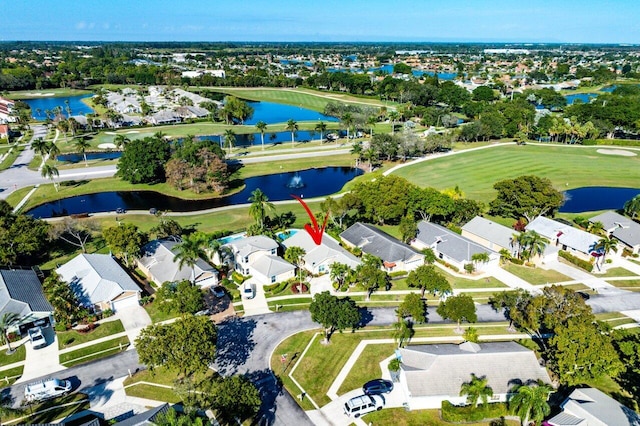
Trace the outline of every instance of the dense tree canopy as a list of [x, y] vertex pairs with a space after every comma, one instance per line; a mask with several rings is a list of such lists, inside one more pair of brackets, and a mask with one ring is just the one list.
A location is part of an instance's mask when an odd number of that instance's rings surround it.
[[517, 218], [525, 217], [529, 222], [542, 215], [548, 215], [553, 216], [557, 210], [564, 202], [564, 198], [561, 192], [555, 189], [549, 179], [530, 175], [500, 181], [494, 184], [494, 187], [498, 192], [495, 200], [490, 202], [491, 213], [499, 216]]
[[442, 318], [456, 321], [458, 325], [458, 329], [460, 329], [460, 321], [466, 321], [470, 323], [475, 323], [477, 320], [476, 310], [475, 305], [471, 296], [465, 294], [461, 294], [456, 296], [452, 296], [441, 302], [437, 308], [437, 312]]
[[162, 284], [161, 288], [156, 293], [156, 299], [155, 303], [159, 304], [161, 310], [168, 312], [173, 311], [173, 312], [194, 314], [204, 309], [205, 305], [203, 292], [201, 288], [187, 280], [184, 280], [177, 283], [167, 282]]
[[147, 137], [143, 139], [135, 140], [127, 144], [124, 152], [117, 165], [117, 175], [123, 179], [135, 184], [140, 183], [148, 183], [163, 182], [165, 179], [165, 165], [170, 157], [170, 147], [168, 142], [158, 135], [153, 137]]
[[121, 224], [121, 225], [104, 229], [103, 236], [108, 246], [109, 246], [113, 253], [122, 258], [122, 259], [128, 267], [132, 259], [137, 258], [143, 245], [147, 242], [147, 238], [145, 234], [141, 233], [135, 225], [131, 224]]
[[361, 321], [361, 315], [354, 301], [348, 297], [340, 298], [332, 295], [327, 291], [315, 295], [309, 307], [309, 309], [313, 321], [323, 325], [325, 332], [325, 340], [328, 341], [332, 333], [337, 330], [341, 332], [347, 328], [355, 329]]
[[50, 225], [46, 222], [21, 213], [17, 214], [12, 213], [12, 207], [4, 200], [0, 200], [0, 265], [33, 265], [45, 254], [48, 247]]

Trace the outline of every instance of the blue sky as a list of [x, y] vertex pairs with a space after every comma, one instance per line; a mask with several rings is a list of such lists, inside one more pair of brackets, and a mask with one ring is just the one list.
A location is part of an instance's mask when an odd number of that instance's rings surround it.
[[538, 0], [534, 1], [476, 0], [441, 1], [423, 0], [184, 0], [110, 0], [106, 1], [86, 0], [0, 0], [3, 18], [0, 24], [0, 40], [164, 41], [451, 41], [601, 43], [640, 43], [640, 0]]

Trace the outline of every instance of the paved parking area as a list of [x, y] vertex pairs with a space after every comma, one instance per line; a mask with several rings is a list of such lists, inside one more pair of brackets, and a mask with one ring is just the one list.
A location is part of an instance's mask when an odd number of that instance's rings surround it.
[[22, 377], [16, 383], [29, 382], [36, 378], [54, 373], [66, 369], [66, 368], [59, 363], [59, 355], [58, 342], [55, 330], [51, 327], [43, 328], [43, 333], [47, 342], [47, 346], [39, 349], [33, 349], [29, 340], [25, 343], [26, 355], [24, 369]]

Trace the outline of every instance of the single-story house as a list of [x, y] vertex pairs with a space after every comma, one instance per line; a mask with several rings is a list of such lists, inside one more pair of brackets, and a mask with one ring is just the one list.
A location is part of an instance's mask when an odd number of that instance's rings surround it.
[[431, 248], [437, 257], [463, 271], [466, 264], [474, 263], [472, 259], [473, 255], [482, 253], [486, 253], [489, 257], [488, 262], [475, 262], [475, 269], [478, 271], [484, 271], [499, 264], [500, 255], [495, 251], [487, 248], [442, 226], [426, 221], [421, 221], [418, 225], [418, 232], [416, 237], [412, 242], [413, 247], [422, 250], [426, 248]]
[[476, 216], [462, 227], [461, 235], [464, 237], [496, 252], [503, 250], [507, 250], [511, 255], [515, 255], [517, 251], [517, 247], [512, 243], [513, 236], [520, 233], [513, 229], [484, 218], [480, 216]]
[[640, 416], [634, 411], [621, 404], [599, 390], [592, 388], [580, 388], [573, 391], [565, 401], [561, 404], [562, 412], [548, 420], [544, 423], [552, 426], [640, 426]]
[[121, 309], [138, 305], [141, 289], [110, 255], [104, 254], [80, 254], [68, 262], [56, 269], [62, 280], [68, 283], [82, 305], [100, 311], [110, 309], [114, 311]]
[[159, 417], [165, 414], [169, 411], [170, 407], [168, 403], [165, 403], [161, 405], [150, 409], [121, 421], [114, 424], [117, 426], [148, 426], [155, 425], [155, 422], [159, 420]]
[[401, 271], [410, 271], [415, 269], [424, 264], [424, 255], [410, 246], [400, 241], [384, 232], [372, 225], [359, 222], [358, 221], [340, 234], [340, 238], [347, 246], [360, 248], [363, 253], [371, 254], [381, 259], [383, 263], [383, 269], [388, 272]]
[[400, 384], [411, 410], [440, 408], [443, 401], [448, 400], [453, 404], [462, 405], [466, 403], [466, 396], [459, 396], [462, 384], [471, 380], [473, 374], [477, 377], [485, 377], [494, 394], [490, 402], [505, 402], [514, 384], [540, 380], [545, 383], [552, 384], [546, 369], [540, 366], [534, 352], [512, 341], [504, 342], [479, 343], [465, 342], [461, 344], [438, 344], [410, 345], [397, 351], [401, 361]]
[[278, 243], [272, 239], [262, 235], [257, 235], [236, 239], [224, 245], [230, 248], [234, 258], [233, 262], [235, 270], [244, 275], [250, 275], [259, 283], [264, 285], [278, 282], [285, 281], [295, 276], [295, 266], [286, 261], [278, 256]]
[[20, 333], [23, 334], [30, 328], [37, 326], [48, 326], [53, 324], [53, 308], [44, 296], [43, 292], [42, 285], [36, 273], [31, 269], [0, 269], [0, 317], [8, 313], [13, 313], [18, 315], [21, 319], [19, 326]]
[[345, 264], [354, 270], [361, 263], [359, 259], [341, 246], [334, 238], [324, 233], [320, 245], [316, 244], [307, 231], [301, 230], [282, 241], [282, 245], [286, 248], [296, 246], [304, 249], [306, 254], [303, 258], [304, 263], [303, 267], [312, 274], [323, 274], [329, 272], [331, 264], [336, 263]]
[[585, 260], [590, 260], [595, 246], [598, 242], [600, 238], [595, 235], [563, 223], [541, 216], [528, 223], [525, 228], [528, 231], [533, 230], [550, 241], [550, 246], [555, 246]]
[[171, 240], [155, 240], [146, 244], [142, 249], [143, 254], [137, 261], [138, 265], [148, 278], [158, 284], [169, 282], [178, 282], [184, 280], [190, 280], [194, 279], [196, 285], [203, 287], [208, 287], [218, 283], [218, 271], [212, 266], [200, 258], [196, 262], [193, 268], [186, 265], [180, 267], [179, 262], [175, 258], [174, 248], [179, 242]]
[[604, 229], [610, 237], [615, 238], [635, 254], [640, 253], [640, 224], [629, 218], [621, 215], [613, 211], [607, 211], [588, 220], [592, 223], [598, 222], [602, 223]]
[[174, 112], [169, 110], [161, 110], [154, 114], [150, 117], [150, 121], [153, 125], [170, 124], [178, 123], [182, 121], [181, 117]]

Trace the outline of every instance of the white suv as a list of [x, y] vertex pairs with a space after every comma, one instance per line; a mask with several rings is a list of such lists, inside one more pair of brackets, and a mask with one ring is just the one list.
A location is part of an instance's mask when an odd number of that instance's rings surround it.
[[40, 327], [36, 327], [28, 330], [29, 338], [34, 349], [38, 349], [47, 346], [46, 340]]
[[350, 417], [352, 416], [356, 418], [368, 413], [381, 410], [384, 406], [385, 402], [382, 396], [378, 395], [361, 395], [351, 399], [344, 404], [344, 411], [346, 415]]

